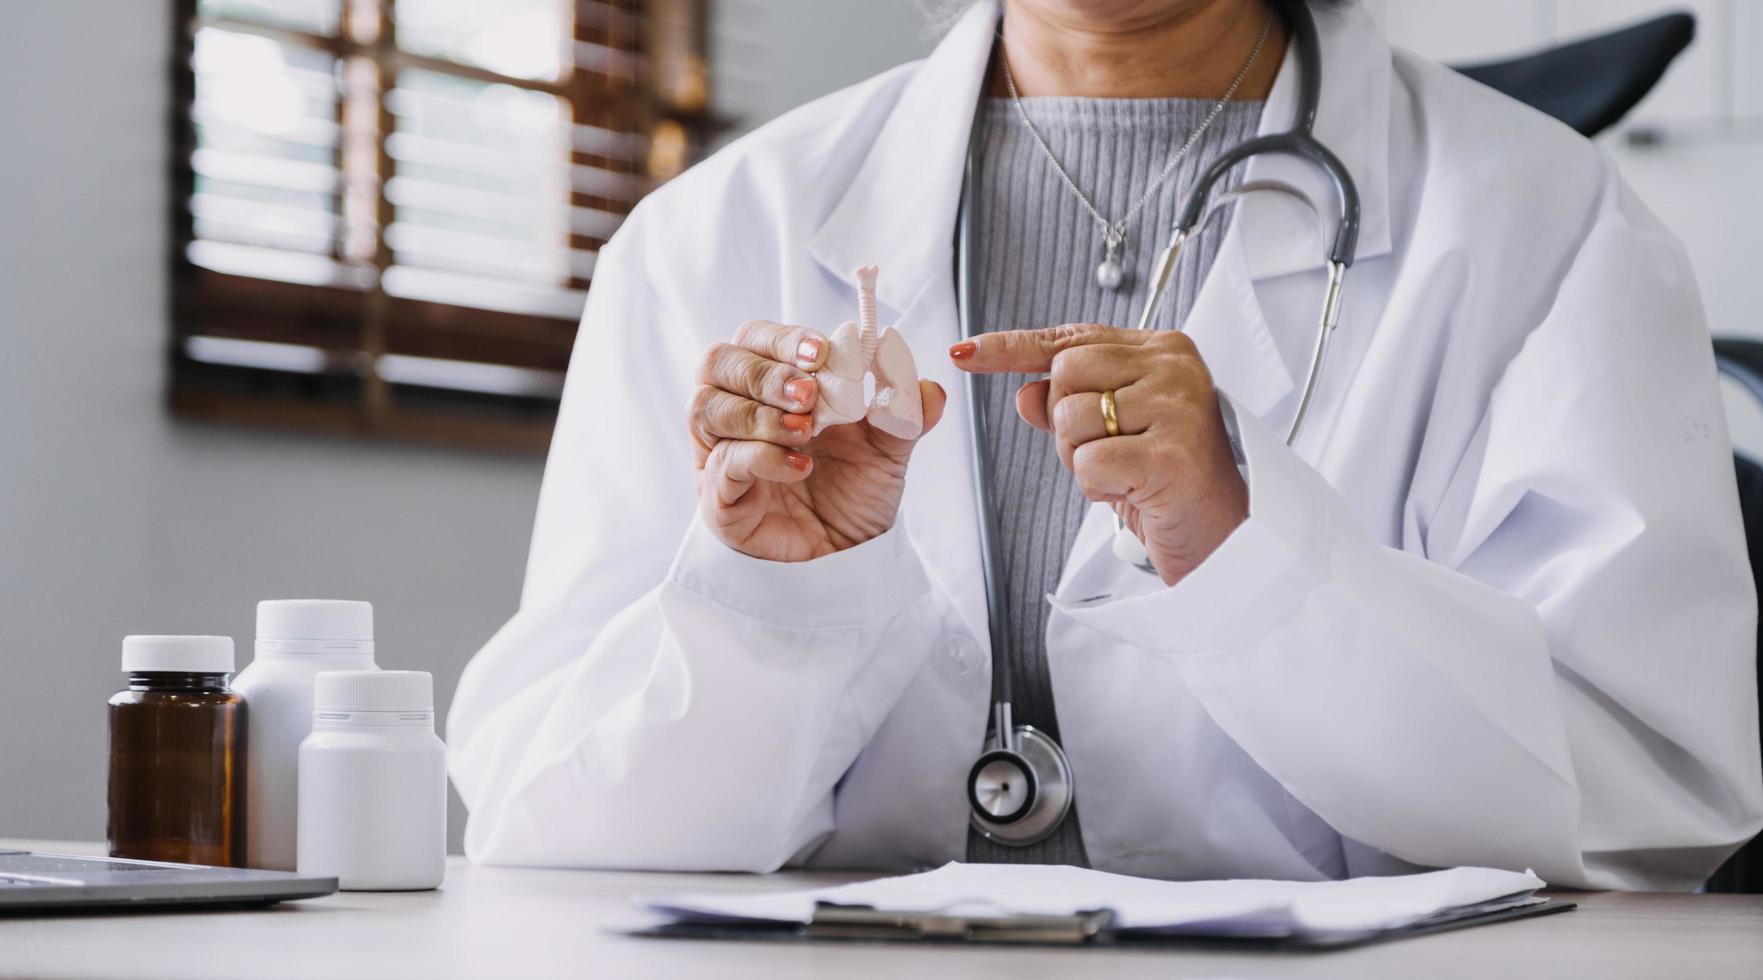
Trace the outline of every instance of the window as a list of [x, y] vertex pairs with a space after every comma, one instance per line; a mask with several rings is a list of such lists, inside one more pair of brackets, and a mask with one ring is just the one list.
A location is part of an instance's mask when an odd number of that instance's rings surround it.
[[718, 128], [709, 116], [702, 0], [177, 0], [179, 31], [174, 188], [172, 408], [186, 416], [336, 432], [513, 448], [544, 448], [597, 251], [644, 192], [684, 167]]

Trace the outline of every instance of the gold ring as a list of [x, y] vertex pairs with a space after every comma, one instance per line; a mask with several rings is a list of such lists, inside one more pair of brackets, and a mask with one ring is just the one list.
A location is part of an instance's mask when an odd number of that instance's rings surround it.
[[1105, 428], [1107, 435], [1111, 437], [1120, 435], [1120, 430], [1117, 413], [1116, 398], [1114, 390], [1109, 389], [1101, 392], [1101, 411]]

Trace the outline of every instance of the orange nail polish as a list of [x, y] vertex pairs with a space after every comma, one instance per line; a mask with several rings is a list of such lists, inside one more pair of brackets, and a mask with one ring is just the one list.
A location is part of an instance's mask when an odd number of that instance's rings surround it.
[[822, 340], [815, 338], [810, 338], [800, 341], [796, 353], [797, 364], [804, 369], [812, 368], [818, 359], [822, 348]]
[[802, 434], [808, 432], [812, 423], [812, 418], [804, 414], [783, 414], [782, 423], [786, 429], [797, 434]]
[[815, 384], [813, 380], [806, 378], [798, 378], [787, 383], [784, 387], [786, 395], [795, 405], [805, 408], [809, 406], [815, 394]]
[[793, 467], [800, 471], [807, 471], [812, 464], [812, 459], [806, 455], [794, 452], [786, 452], [786, 461]]
[[963, 341], [952, 345], [949, 349], [949, 354], [952, 359], [959, 360], [964, 360], [972, 356], [978, 347], [974, 341]]

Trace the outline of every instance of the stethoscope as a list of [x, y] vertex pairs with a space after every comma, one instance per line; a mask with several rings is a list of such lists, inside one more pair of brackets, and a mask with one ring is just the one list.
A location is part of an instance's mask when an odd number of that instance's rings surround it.
[[[1043, 840], [1057, 829], [1074, 804], [1075, 787], [1068, 758], [1054, 738], [1030, 725], [1013, 723], [1010, 647], [998, 515], [988, 485], [987, 437], [979, 375], [966, 375], [972, 445], [971, 459], [978, 512], [993, 667], [991, 723], [983, 751], [970, 770], [967, 790], [973, 827], [984, 837], [1006, 845], [1023, 846]], [[1251, 192], [1274, 191], [1294, 197], [1321, 220], [1321, 211], [1310, 197], [1288, 183], [1251, 181], [1209, 203], [1212, 189], [1234, 166], [1259, 153], [1295, 156], [1322, 170], [1333, 186], [1338, 219], [1327, 259], [1328, 282], [1305, 383], [1286, 437], [1288, 446], [1295, 442], [1309, 408], [1338, 316], [1344, 273], [1353, 264], [1359, 227], [1358, 192], [1344, 164], [1312, 135], [1320, 86], [1320, 49], [1314, 20], [1304, 0], [1283, 0], [1277, 4], [1290, 26], [1297, 52], [1298, 104], [1291, 130], [1252, 138], [1227, 150], [1202, 173], [1177, 215], [1169, 242], [1158, 256], [1138, 329], [1150, 329], [1182, 248], [1214, 211]], [[976, 298], [970, 266], [974, 231], [970, 206], [979, 177], [979, 140], [970, 137], [957, 226], [956, 267], [958, 314], [963, 338], [977, 334], [972, 317]], [[1114, 553], [1145, 571], [1156, 572], [1143, 545], [1117, 517]]]

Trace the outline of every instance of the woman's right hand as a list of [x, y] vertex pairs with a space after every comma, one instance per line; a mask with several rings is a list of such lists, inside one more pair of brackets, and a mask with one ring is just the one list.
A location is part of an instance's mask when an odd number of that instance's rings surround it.
[[[805, 561], [856, 546], [886, 531], [894, 522], [902, 495], [908, 461], [916, 441], [897, 438], [863, 421], [827, 427], [818, 437], [811, 437], [817, 386], [810, 374], [825, 365], [829, 340], [811, 329], [750, 320], [739, 327], [733, 343], [714, 345], [702, 361], [687, 421], [695, 444], [700, 505], [707, 527], [729, 546], [752, 557], [776, 561]], [[920, 381], [925, 434], [942, 416], [947, 396], [935, 382]]]

